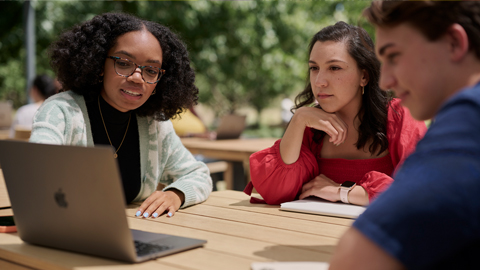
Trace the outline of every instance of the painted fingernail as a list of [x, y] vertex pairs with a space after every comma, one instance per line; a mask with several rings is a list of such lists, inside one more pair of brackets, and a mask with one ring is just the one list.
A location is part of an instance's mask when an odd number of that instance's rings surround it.
[[169, 217], [172, 217], [173, 215], [170, 211], [168, 214]]
[[158, 217], [158, 213], [154, 213], [152, 216], [155, 218], [157, 218]]
[[141, 211], [137, 211], [135, 215], [137, 216], [137, 217], [141, 215]]
[[143, 215], [143, 217], [147, 218], [149, 216], [148, 212], [145, 212]]

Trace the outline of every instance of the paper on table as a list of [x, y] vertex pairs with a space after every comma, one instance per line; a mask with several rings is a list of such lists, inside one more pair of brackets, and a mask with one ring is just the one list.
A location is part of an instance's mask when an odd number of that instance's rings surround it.
[[252, 263], [251, 265], [251, 269], [254, 270], [328, 270], [329, 266], [329, 264], [324, 262], [258, 262], [256, 263]]
[[314, 197], [310, 197], [305, 199], [290, 202], [282, 203], [280, 209], [282, 210], [307, 213], [349, 218], [356, 218], [365, 211], [366, 207], [348, 204], [343, 203], [339, 202], [331, 202], [318, 198]]

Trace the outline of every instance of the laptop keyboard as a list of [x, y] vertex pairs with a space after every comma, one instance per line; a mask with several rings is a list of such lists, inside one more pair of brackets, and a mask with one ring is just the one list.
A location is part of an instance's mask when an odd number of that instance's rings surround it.
[[138, 256], [144, 256], [149, 254], [156, 253], [167, 250], [172, 248], [171, 246], [163, 245], [159, 245], [146, 243], [144, 242], [134, 241], [136, 252]]

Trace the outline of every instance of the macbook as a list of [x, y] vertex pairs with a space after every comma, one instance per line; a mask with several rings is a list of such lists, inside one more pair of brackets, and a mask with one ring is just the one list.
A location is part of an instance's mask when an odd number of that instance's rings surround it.
[[36, 144], [27, 142], [0, 140], [0, 162], [13, 210], [19, 236], [23, 241], [34, 244], [130, 262], [139, 262], [201, 246], [207, 242], [203, 240], [129, 229], [125, 212], [125, 200], [119, 171], [111, 146], [88, 147]]
[[222, 117], [218, 126], [216, 130], [217, 135], [216, 136], [216, 140], [229, 139], [238, 139], [245, 128], [246, 124], [246, 116], [237, 115], [233, 114], [229, 114]]

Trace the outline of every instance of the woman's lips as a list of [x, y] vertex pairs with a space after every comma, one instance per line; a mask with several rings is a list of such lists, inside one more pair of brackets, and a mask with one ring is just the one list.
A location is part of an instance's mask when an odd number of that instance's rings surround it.
[[121, 91], [129, 95], [134, 96], [141, 96], [141, 94], [135, 91], [130, 90], [126, 89], [121, 89]]
[[324, 99], [334, 96], [332, 95], [323, 94], [319, 94], [316, 96], [320, 99]]

